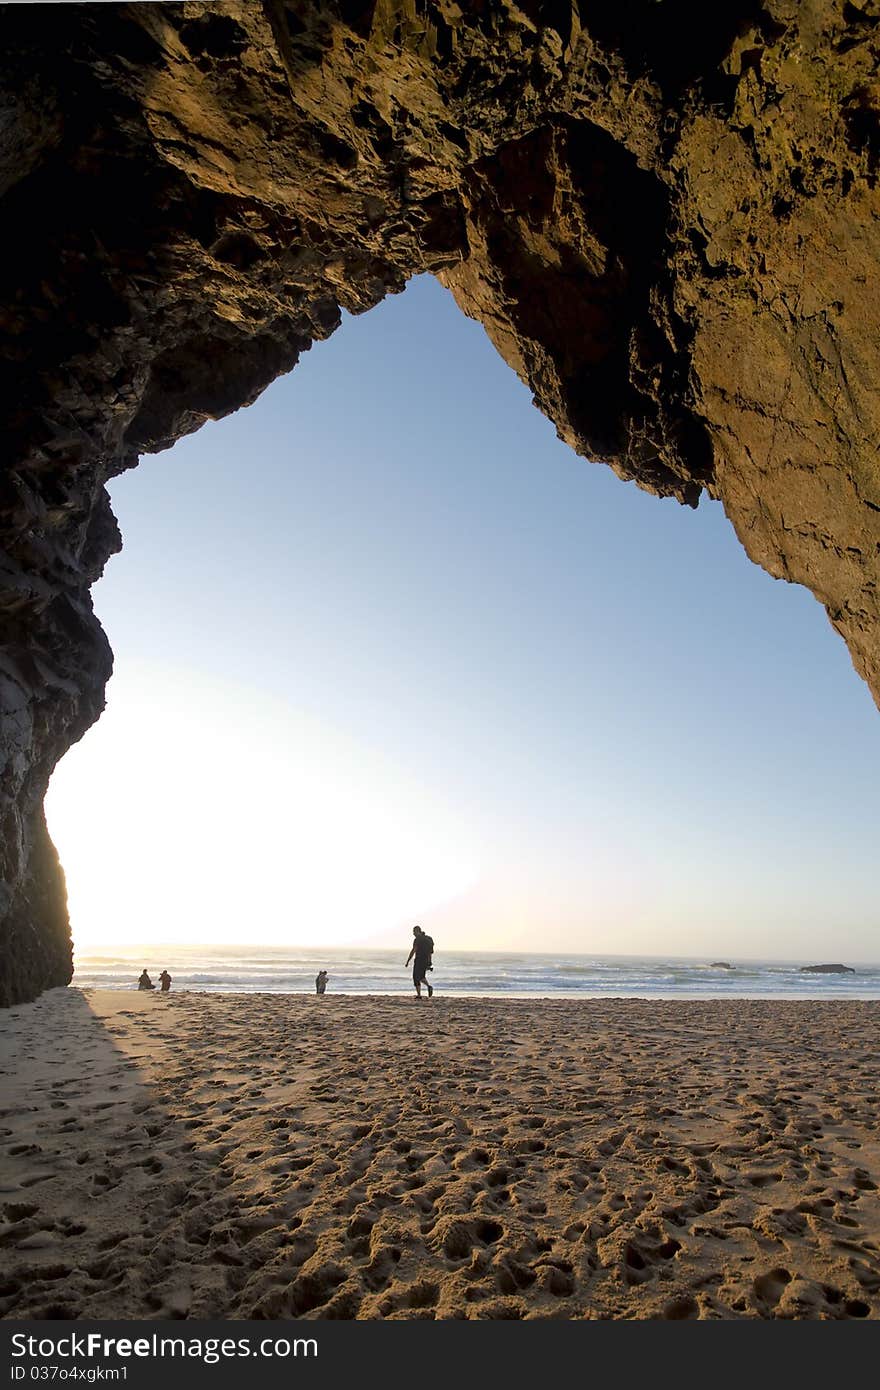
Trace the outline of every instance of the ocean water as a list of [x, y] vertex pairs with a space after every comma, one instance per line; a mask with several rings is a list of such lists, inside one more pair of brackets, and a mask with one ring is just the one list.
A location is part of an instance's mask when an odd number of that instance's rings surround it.
[[[732, 969], [713, 967], [709, 960], [651, 957], [447, 951], [436, 949], [431, 980], [438, 995], [518, 997], [749, 998], [880, 999], [880, 966], [848, 961], [856, 974], [815, 976], [801, 974], [799, 966], [819, 961], [775, 962], [728, 959]], [[405, 937], [399, 950], [170, 946], [120, 950], [118, 954], [76, 953], [74, 986], [134, 990], [141, 969], [146, 967], [155, 983], [162, 968], [169, 969], [175, 990], [242, 993], [260, 992], [285, 993], [314, 992], [314, 978], [320, 967], [329, 971], [328, 993], [361, 994], [405, 994], [413, 991], [411, 970], [403, 967], [409, 945]]]

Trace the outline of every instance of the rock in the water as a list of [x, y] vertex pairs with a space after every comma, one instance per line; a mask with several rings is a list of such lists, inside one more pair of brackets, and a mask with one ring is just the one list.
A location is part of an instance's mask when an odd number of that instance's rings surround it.
[[711, 967], [729, 970], [735, 968], [730, 963], [722, 961], [711, 961]]
[[1, 378], [0, 563], [0, 1002], [23, 1000], [71, 977], [64, 880], [44, 827], [42, 801], [53, 766], [101, 712], [112, 659], [89, 593], [120, 540], [104, 484], [146, 454], [252, 401], [308, 347], [421, 272], [435, 272], [486, 330], [566, 442], [649, 491], [695, 506], [702, 492], [721, 501], [748, 554], [774, 576], [806, 585], [822, 603], [876, 697], [880, 697], [880, 473], [880, 296], [870, 293], [880, 256], [880, 29], [873, 0], [726, 0], [700, 6], [640, 0], [345, 3], [341, 0], [228, 0], [199, 4], [6, 6], [0, 132], [2, 374]]
[[800, 969], [801, 973], [822, 974], [833, 974], [856, 973], [853, 968], [840, 963], [828, 963], [802, 967]]

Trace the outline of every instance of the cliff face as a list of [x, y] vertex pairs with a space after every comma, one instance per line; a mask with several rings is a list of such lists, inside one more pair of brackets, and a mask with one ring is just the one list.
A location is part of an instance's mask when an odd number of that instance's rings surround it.
[[139, 457], [252, 400], [340, 321], [340, 307], [362, 313], [419, 271], [439, 274], [467, 313], [479, 318], [566, 442], [650, 491], [694, 505], [703, 489], [721, 500], [749, 556], [775, 576], [807, 585], [825, 606], [863, 676], [880, 699], [878, 556], [880, 552], [880, 312], [874, 284], [880, 246], [880, 8], [876, 0], [590, 0], [335, 0], [229, 0], [212, 4], [8, 6], [0, 18], [6, 62], [0, 84], [0, 179], [6, 252], [0, 267], [0, 307], [7, 346], [2, 371], [0, 754], [1, 1002], [15, 1002], [70, 977], [64, 881], [45, 829], [41, 804], [53, 765], [100, 713], [112, 659], [88, 592], [120, 542], [104, 484]]

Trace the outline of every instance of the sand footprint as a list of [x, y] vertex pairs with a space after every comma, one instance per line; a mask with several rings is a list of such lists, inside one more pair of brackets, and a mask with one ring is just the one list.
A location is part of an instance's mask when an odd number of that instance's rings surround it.
[[783, 1267], [776, 1267], [765, 1273], [758, 1276], [753, 1280], [752, 1287], [756, 1301], [760, 1309], [765, 1310], [771, 1309], [777, 1305], [786, 1288], [792, 1279], [791, 1273]]
[[661, 1315], [665, 1320], [676, 1320], [695, 1319], [699, 1318], [699, 1306], [697, 1302], [692, 1296], [686, 1295], [674, 1298], [663, 1307]]

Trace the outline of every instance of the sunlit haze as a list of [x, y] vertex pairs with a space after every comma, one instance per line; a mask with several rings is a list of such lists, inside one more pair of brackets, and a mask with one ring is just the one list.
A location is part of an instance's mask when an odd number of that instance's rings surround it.
[[55, 771], [46, 806], [65, 871], [76, 947], [176, 941], [278, 945], [405, 945], [413, 921], [450, 948], [877, 960], [880, 718], [820, 606], [805, 591], [776, 582], [748, 562], [719, 506], [704, 501], [696, 512], [650, 497], [563, 447], [523, 386], [438, 283], [424, 278], [313, 349], [251, 408], [205, 428], [115, 481], [110, 491], [126, 544], [93, 594], [116, 656], [105, 715]]

